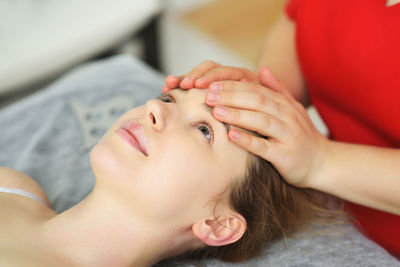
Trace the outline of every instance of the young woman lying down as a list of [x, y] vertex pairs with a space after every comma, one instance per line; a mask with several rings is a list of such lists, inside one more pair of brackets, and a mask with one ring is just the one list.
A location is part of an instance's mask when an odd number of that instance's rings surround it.
[[157, 99], [148, 102], [123, 114], [90, 153], [92, 169], [96, 177], [96, 184], [91, 194], [77, 205], [60, 214], [53, 211], [44, 191], [29, 177], [12, 169], [0, 168], [0, 266], [150, 266], [163, 259], [179, 256], [196, 258], [213, 257], [232, 262], [239, 262], [259, 254], [268, 242], [285, 237], [310, 220], [330, 218], [336, 212], [324, 206], [328, 197], [311, 190], [297, 188], [287, 184], [270, 163], [250, 153], [229, 141], [227, 131], [232, 126], [219, 122], [212, 116], [210, 107], [204, 103], [206, 90], [193, 89], [189, 90], [174, 89]]

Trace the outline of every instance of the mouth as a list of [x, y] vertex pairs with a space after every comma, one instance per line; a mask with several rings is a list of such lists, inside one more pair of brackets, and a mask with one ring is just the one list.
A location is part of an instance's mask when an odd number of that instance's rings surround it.
[[148, 155], [146, 149], [146, 138], [143, 127], [139, 124], [133, 121], [130, 121], [125, 123], [114, 132], [116, 133], [122, 137], [125, 141], [135, 148], [141, 152], [146, 156]]

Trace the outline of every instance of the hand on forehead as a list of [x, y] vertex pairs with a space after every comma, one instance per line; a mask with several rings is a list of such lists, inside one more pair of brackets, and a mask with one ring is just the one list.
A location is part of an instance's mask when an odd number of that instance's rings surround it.
[[[217, 113], [219, 109], [224, 108], [221, 106], [212, 106], [207, 103], [207, 99], [206, 99], [208, 91], [210, 90], [203, 90], [196, 88], [189, 89], [175, 88], [165, 93], [166, 95], [171, 94], [174, 96], [178, 97], [178, 95], [175, 95], [175, 91], [178, 94], [182, 94], [182, 98], [183, 97], [188, 94], [192, 95], [193, 94], [189, 92], [192, 92], [199, 96], [199, 97], [204, 99], [201, 103], [202, 108], [204, 108], [213, 118], [218, 119], [218, 117], [221, 117]], [[222, 124], [225, 128], [226, 130], [226, 134], [229, 134], [229, 131], [232, 129], [240, 130], [241, 131], [255, 136], [259, 135], [257, 133], [250, 130], [248, 130], [239, 126], [227, 123], [223, 121], [217, 120], [217, 122]], [[192, 115], [188, 114], [186, 119], [190, 120], [192, 119]]]

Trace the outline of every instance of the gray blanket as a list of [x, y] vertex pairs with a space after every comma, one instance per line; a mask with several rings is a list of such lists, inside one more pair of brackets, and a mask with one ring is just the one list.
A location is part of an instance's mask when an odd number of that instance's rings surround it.
[[[154, 71], [136, 59], [129, 56], [118, 56], [107, 60], [91, 63], [75, 69], [45, 89], [0, 111], [0, 165], [16, 169], [25, 173], [35, 179], [46, 192], [56, 212], [62, 212], [85, 198], [93, 188], [94, 178], [89, 161], [89, 151], [107, 129], [123, 112], [135, 106], [144, 104], [146, 100], [153, 98], [160, 94], [164, 76]], [[300, 237], [287, 239], [286, 244], [281, 240], [268, 245], [265, 249], [264, 255], [241, 264], [232, 265], [213, 260], [203, 261], [206, 266], [400, 266], [400, 263], [383, 249], [363, 236], [349, 224], [338, 226], [334, 233], [326, 234], [316, 232], [304, 233]], [[191, 266], [191, 262], [172, 264]]]

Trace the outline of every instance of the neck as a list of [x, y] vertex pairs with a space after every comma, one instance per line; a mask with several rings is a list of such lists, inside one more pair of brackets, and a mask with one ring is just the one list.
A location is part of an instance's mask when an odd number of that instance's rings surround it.
[[45, 222], [40, 229], [41, 239], [41, 244], [46, 244], [46, 248], [50, 248], [57, 257], [73, 263], [78, 266], [150, 266], [161, 259], [171, 255], [178, 249], [178, 243], [190, 243], [191, 229], [178, 229], [161, 224], [150, 223], [140, 220], [131, 213], [127, 204], [99, 189], [95, 189], [87, 198], [77, 205]]

